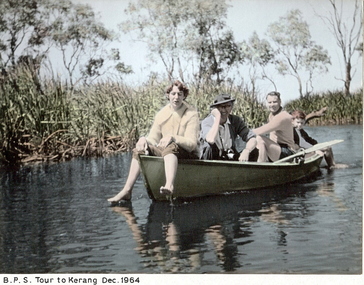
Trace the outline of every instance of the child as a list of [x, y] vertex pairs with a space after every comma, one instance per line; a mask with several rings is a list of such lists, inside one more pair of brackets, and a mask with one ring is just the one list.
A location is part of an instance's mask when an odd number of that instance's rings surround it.
[[[292, 122], [294, 129], [294, 140], [296, 144], [300, 147], [305, 149], [313, 146], [318, 143], [316, 140], [311, 137], [303, 130], [303, 126], [304, 126], [306, 121], [306, 117], [305, 113], [299, 110], [296, 110], [291, 113], [292, 117]], [[324, 155], [325, 160], [329, 169], [336, 168], [345, 168], [349, 166], [342, 164], [336, 164], [334, 158], [333, 152], [331, 147], [327, 147], [321, 151]]]

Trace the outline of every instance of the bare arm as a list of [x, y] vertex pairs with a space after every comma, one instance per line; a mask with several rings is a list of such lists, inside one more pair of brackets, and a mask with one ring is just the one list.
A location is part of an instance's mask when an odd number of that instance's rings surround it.
[[310, 120], [323, 116], [328, 108], [329, 107], [325, 107], [317, 111], [312, 112], [307, 115], [306, 116], [306, 123]]
[[219, 130], [219, 126], [220, 122], [221, 114], [216, 107], [211, 112], [215, 119], [213, 124], [206, 136], [206, 141], [210, 144], [214, 144]]
[[249, 159], [249, 155], [252, 150], [256, 147], [257, 142], [255, 137], [250, 139], [249, 139], [244, 150], [241, 153], [239, 157], [239, 161], [248, 161]]

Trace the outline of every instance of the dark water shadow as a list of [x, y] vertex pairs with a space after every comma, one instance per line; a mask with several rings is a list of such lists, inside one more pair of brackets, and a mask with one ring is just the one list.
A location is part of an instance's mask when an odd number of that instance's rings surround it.
[[[253, 236], [254, 230], [251, 226], [261, 217], [272, 222], [279, 224], [289, 223], [289, 219], [293, 219], [297, 216], [283, 216], [277, 205], [282, 204], [287, 199], [305, 196], [308, 191], [316, 191], [320, 185], [312, 184], [308, 185], [297, 184], [289, 186], [262, 190], [199, 198], [185, 202], [177, 202], [172, 205], [168, 202], [153, 202], [150, 206], [146, 224], [139, 224], [138, 220], [134, 214], [132, 201], [113, 207], [114, 211], [124, 216], [138, 245], [136, 249], [143, 258], [146, 267], [154, 267], [156, 272], [177, 272], [182, 273], [197, 272], [204, 261], [203, 255], [214, 253], [222, 272], [231, 272], [243, 266], [239, 261], [239, 248], [256, 240]], [[278, 232], [278, 243], [283, 246], [285, 241], [283, 232]]]

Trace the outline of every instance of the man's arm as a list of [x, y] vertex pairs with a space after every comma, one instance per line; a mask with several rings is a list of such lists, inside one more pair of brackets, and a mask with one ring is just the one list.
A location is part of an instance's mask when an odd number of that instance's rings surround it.
[[214, 118], [214, 122], [211, 128], [206, 135], [206, 141], [210, 144], [214, 144], [219, 130], [219, 126], [220, 122], [221, 114], [217, 108], [214, 108], [211, 112]]
[[312, 112], [307, 115], [306, 116], [306, 120], [305, 118], [306, 123], [310, 120], [314, 119], [315, 118], [321, 117], [326, 114], [325, 113], [328, 108], [329, 107], [325, 107], [317, 111]]
[[239, 157], [239, 161], [248, 161], [249, 159], [249, 155], [251, 151], [255, 149], [257, 142], [255, 137], [252, 137], [247, 141], [245, 149], [242, 151]]

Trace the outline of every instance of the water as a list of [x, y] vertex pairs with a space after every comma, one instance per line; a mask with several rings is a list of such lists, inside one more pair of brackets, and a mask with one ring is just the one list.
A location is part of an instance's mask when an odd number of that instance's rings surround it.
[[119, 191], [127, 176], [131, 157], [129, 153], [108, 158], [86, 159], [81, 158], [65, 163], [45, 165], [27, 166], [17, 170], [1, 169], [0, 214], [0, 273], [171, 273], [249, 273], [350, 274], [361, 274], [362, 263], [362, 126], [307, 127], [308, 133], [320, 141], [335, 139], [345, 139], [344, 143], [333, 146], [336, 162], [348, 164], [349, 168], [332, 170], [322, 169], [320, 175], [313, 181], [256, 192], [204, 198], [170, 207], [169, 203], [152, 203], [145, 190], [142, 180], [138, 180], [134, 190], [132, 202], [119, 207], [109, 207], [106, 199]]

